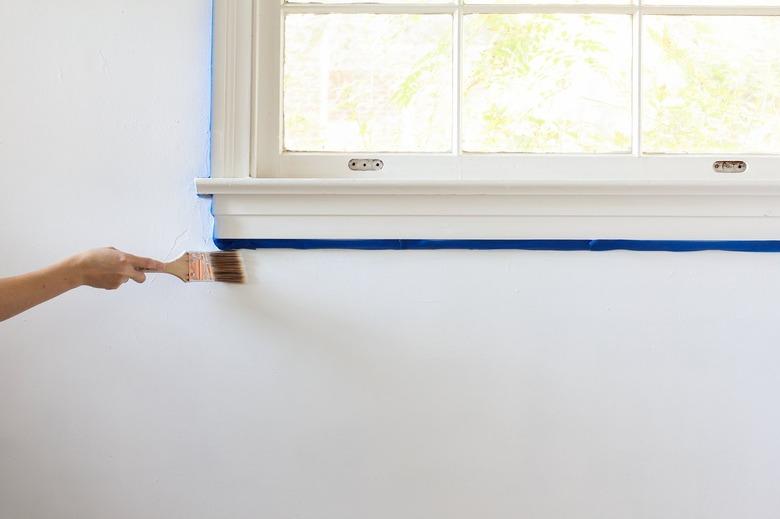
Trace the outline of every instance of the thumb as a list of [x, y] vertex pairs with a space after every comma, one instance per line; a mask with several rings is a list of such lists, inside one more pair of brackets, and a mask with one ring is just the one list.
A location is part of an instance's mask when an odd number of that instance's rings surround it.
[[146, 275], [142, 272], [133, 268], [129, 268], [126, 275], [137, 283], [143, 283], [146, 279]]

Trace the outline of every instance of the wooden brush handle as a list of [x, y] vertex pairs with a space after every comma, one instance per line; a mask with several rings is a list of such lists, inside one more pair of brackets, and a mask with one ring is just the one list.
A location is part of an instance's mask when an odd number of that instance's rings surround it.
[[185, 282], [189, 281], [189, 253], [185, 253], [177, 259], [170, 262], [164, 263], [164, 267], [162, 270], [141, 268], [137, 270], [147, 273], [166, 273], [177, 277]]

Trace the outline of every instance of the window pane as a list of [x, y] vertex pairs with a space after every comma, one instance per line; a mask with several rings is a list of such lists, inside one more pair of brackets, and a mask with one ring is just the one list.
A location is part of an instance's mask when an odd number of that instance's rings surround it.
[[294, 4], [350, 4], [354, 3], [373, 4], [381, 4], [385, 3], [398, 4], [448, 4], [457, 3], [457, 0], [318, 0], [314, 1], [308, 0], [288, 0], [282, 3]]
[[699, 0], [643, 0], [643, 5], [675, 5], [698, 6], [734, 6], [738, 7], [745, 6], [776, 6], [780, 5], [780, 0]]
[[438, 152], [451, 150], [452, 139], [452, 15], [295, 14], [286, 16], [285, 29], [284, 116], [284, 148], [293, 151], [383, 151]]
[[521, 4], [544, 5], [554, 4], [558, 5], [577, 4], [617, 5], [632, 5], [632, 0], [465, 0], [465, 4]]
[[585, 153], [629, 152], [631, 148], [631, 17], [622, 15], [538, 14], [494, 14], [464, 16], [463, 151], [486, 152]]
[[649, 16], [644, 19], [643, 70], [643, 148], [647, 153], [780, 152], [780, 17]]

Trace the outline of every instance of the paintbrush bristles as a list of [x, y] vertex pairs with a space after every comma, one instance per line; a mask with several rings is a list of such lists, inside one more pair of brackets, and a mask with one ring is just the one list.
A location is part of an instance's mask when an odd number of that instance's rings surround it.
[[208, 260], [210, 264], [214, 279], [213, 281], [231, 283], [245, 283], [246, 279], [243, 261], [238, 251], [227, 251], [223, 252], [212, 252], [208, 253]]

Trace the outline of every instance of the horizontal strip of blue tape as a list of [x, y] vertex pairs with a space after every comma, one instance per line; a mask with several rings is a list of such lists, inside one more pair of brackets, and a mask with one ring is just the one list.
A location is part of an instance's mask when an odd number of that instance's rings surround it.
[[780, 240], [752, 241], [689, 241], [667, 240], [618, 240], [614, 239], [594, 240], [552, 240], [548, 239], [526, 240], [433, 240], [407, 239], [366, 239], [344, 240], [312, 239], [231, 239], [215, 238], [215, 245], [222, 250], [259, 249], [342, 249], [365, 250], [427, 250], [450, 249], [485, 250], [583, 251], [610, 251], [617, 250], [673, 252], [718, 251], [780, 253]]

